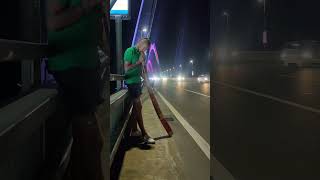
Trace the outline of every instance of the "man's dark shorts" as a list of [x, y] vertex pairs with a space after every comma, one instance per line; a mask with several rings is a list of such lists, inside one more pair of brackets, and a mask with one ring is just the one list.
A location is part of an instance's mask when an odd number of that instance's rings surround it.
[[134, 99], [139, 98], [142, 93], [142, 90], [141, 83], [134, 83], [132, 84], [127, 84], [129, 95], [131, 99]]
[[63, 100], [73, 113], [85, 113], [94, 112], [99, 101], [99, 75], [97, 69], [72, 68], [67, 70], [53, 72], [54, 77], [58, 84], [59, 95], [61, 95]]

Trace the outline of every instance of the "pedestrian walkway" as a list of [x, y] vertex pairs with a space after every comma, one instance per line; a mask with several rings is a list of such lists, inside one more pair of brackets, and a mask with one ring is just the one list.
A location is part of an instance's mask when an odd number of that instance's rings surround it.
[[167, 135], [159, 120], [155, 111], [152, 104], [151, 100], [145, 95], [141, 98], [146, 100], [143, 103], [143, 114], [145, 126], [151, 137], [154, 137], [156, 140], [156, 144], [148, 146], [148, 148], [134, 147], [126, 151], [119, 179], [122, 180], [180, 180], [184, 179], [185, 174], [182, 169], [182, 161], [179, 152], [178, 152], [176, 143], [174, 139], [166, 137]]

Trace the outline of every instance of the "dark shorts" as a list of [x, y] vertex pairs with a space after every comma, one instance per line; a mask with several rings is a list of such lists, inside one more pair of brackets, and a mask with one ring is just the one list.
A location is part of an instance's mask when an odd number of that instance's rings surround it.
[[73, 113], [87, 113], [95, 111], [99, 101], [99, 75], [96, 69], [73, 68], [66, 70], [60, 71], [56, 71], [52, 73], [56, 80], [58, 84], [59, 95], [61, 96], [63, 101]]
[[131, 99], [139, 98], [142, 93], [142, 90], [141, 83], [136, 83], [132, 84], [127, 84], [129, 95]]

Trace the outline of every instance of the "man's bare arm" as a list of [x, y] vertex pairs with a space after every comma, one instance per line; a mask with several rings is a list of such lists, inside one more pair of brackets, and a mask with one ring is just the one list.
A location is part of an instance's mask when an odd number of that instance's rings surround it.
[[125, 72], [126, 72], [131, 69], [133, 68], [141, 65], [144, 66], [145, 58], [145, 57], [144, 53], [141, 53], [141, 54], [138, 61], [137, 60], [136, 64], [132, 64], [128, 62], [125, 62], [124, 66], [125, 70]]

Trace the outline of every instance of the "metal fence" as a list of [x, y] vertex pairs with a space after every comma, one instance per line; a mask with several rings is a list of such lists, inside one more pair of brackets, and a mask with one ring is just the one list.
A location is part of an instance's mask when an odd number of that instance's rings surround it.
[[[121, 141], [124, 136], [125, 131], [127, 127], [129, 119], [131, 115], [132, 109], [132, 103], [130, 100], [127, 89], [123, 89], [111, 95], [110, 100], [110, 139], [111, 151], [110, 155], [111, 165], [113, 161], [119, 147]], [[124, 76], [123, 75], [111, 74], [110, 77], [110, 81], [119, 81], [123, 82], [124, 78]]]

